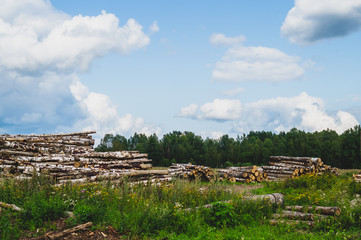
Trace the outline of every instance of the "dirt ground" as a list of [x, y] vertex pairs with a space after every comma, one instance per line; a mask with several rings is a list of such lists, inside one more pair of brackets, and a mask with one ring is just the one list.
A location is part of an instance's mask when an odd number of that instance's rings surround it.
[[[125, 239], [127, 238], [122, 238], [122, 235], [118, 233], [110, 226], [108, 228], [102, 231], [100, 230], [94, 230], [93, 232], [91, 227], [89, 227], [63, 236], [63, 237], [57, 239], [70, 240], [106, 240], [104, 239], [111, 240]], [[21, 240], [46, 240], [51, 239], [51, 238], [47, 236], [53, 233], [58, 233], [63, 231], [64, 230], [68, 229], [65, 222], [66, 218], [61, 218], [57, 220], [52, 223], [56, 225], [57, 231], [53, 232], [49, 232], [39, 237], [27, 238], [21, 238]]]

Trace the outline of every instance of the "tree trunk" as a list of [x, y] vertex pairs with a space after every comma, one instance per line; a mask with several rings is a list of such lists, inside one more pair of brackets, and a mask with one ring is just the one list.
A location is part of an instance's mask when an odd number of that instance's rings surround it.
[[331, 207], [315, 206], [317, 207], [309, 206], [286, 206], [285, 209], [288, 210], [292, 210], [302, 212], [311, 212], [315, 211], [317, 213], [327, 215], [333, 215], [337, 216], [341, 214], [341, 209], [338, 207]]

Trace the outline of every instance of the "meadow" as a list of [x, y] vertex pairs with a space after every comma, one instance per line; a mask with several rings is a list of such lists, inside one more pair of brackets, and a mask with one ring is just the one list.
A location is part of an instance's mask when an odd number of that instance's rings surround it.
[[[120, 239], [308, 239], [361, 239], [361, 183], [354, 182], [350, 171], [338, 176], [325, 174], [321, 175], [306, 175], [281, 182], [267, 182], [260, 184], [238, 184], [223, 182], [204, 183], [196, 180], [191, 182], [180, 180], [154, 185], [133, 185], [126, 179], [116, 184], [108, 181], [78, 185], [69, 184], [58, 186], [49, 178], [37, 177], [27, 180], [2, 179], [0, 183], [0, 201], [13, 204], [25, 210], [18, 213], [6, 208], [2, 208], [0, 214], [0, 239], [14, 239], [38, 237], [43, 236], [48, 232], [57, 230], [55, 220], [62, 218], [67, 227], [72, 227], [89, 221], [93, 223], [91, 230], [104, 230], [110, 228], [116, 232]], [[319, 221], [313, 226], [280, 224], [276, 226], [271, 225], [269, 220], [273, 214], [281, 211], [285, 206], [275, 206], [266, 201], [244, 201], [241, 197], [251, 194], [267, 194], [276, 192], [284, 194], [284, 205], [339, 206], [342, 214], [334, 218], [326, 218]], [[75, 215], [65, 218], [65, 211], [70, 211]], [[213, 204], [212, 208], [201, 208], [206, 204]]]

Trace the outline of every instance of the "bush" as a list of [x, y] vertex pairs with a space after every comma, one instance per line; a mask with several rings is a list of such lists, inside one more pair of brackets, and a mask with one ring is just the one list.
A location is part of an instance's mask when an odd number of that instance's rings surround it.
[[233, 166], [232, 162], [228, 161], [227, 160], [224, 164], [225, 169], [226, 168], [231, 167], [233, 167]]
[[211, 208], [204, 211], [205, 215], [205, 220], [210, 226], [217, 227], [232, 227], [236, 225], [237, 221], [237, 217], [235, 213], [235, 209], [231, 204], [227, 203], [222, 203], [221, 202], [213, 204]]
[[56, 219], [63, 216], [67, 208], [67, 206], [63, 201], [61, 197], [57, 195], [51, 196], [48, 198], [44, 192], [38, 192], [27, 198], [24, 203], [24, 211], [20, 215], [23, 222], [24, 227], [33, 230], [38, 227], [42, 225], [44, 221], [48, 221]]

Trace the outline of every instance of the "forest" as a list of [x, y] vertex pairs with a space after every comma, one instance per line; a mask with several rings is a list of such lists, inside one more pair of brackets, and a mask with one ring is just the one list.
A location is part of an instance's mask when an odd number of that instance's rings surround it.
[[161, 139], [155, 134], [148, 136], [136, 133], [127, 139], [127, 138], [118, 134], [106, 134], [95, 150], [100, 152], [107, 151], [136, 150], [148, 154], [153, 161], [153, 166], [168, 166], [173, 163], [189, 163], [214, 167], [221, 167], [255, 165], [268, 165], [269, 157], [274, 155], [319, 157], [325, 163], [334, 167], [346, 169], [352, 169], [361, 168], [361, 150], [360, 141], [361, 135], [360, 124], [340, 134], [333, 130], [325, 130], [318, 132], [307, 132], [294, 128], [287, 132], [281, 132], [277, 134], [269, 131], [253, 131], [234, 138], [224, 135], [218, 139], [204, 138], [186, 130], [185, 132], [175, 131], [165, 134]]

